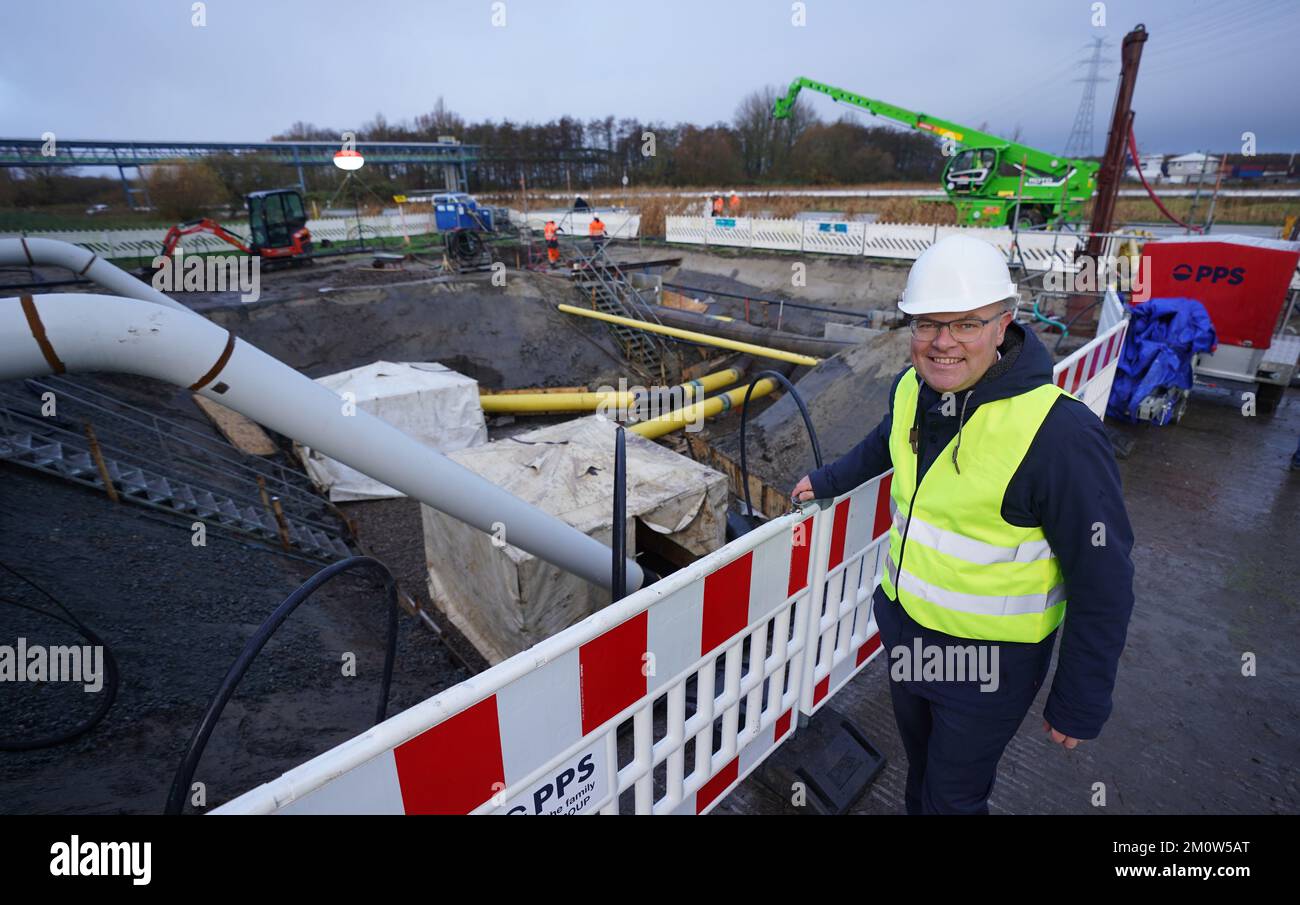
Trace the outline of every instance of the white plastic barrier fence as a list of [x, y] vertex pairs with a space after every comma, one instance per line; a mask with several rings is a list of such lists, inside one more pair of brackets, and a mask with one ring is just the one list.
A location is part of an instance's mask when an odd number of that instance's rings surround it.
[[934, 241], [955, 234], [974, 235], [994, 245], [1005, 255], [1010, 255], [1013, 241], [1018, 244], [1020, 258], [1028, 270], [1045, 270], [1053, 268], [1069, 270], [1073, 269], [1076, 251], [1083, 245], [1085, 238], [1082, 234], [1054, 232], [1037, 232], [1027, 231], [1017, 234], [1008, 228], [989, 229], [969, 227], [935, 227]]
[[720, 217], [718, 218], [708, 218], [709, 224], [706, 230], [706, 244], [714, 246], [750, 247], [751, 218], [742, 218]]
[[707, 244], [707, 233], [711, 223], [711, 218], [671, 215], [665, 217], [666, 238], [669, 243], [700, 244]]
[[1046, 233], [1019, 233], [1018, 242], [1020, 256], [1028, 270], [1046, 270], [1054, 268], [1068, 270], [1076, 270], [1075, 257], [1078, 250], [1082, 248], [1086, 240], [1084, 236], [1076, 234]]
[[736, 218], [669, 216], [666, 220], [666, 241], [677, 243], [855, 255], [913, 261], [937, 240], [951, 234], [971, 235], [988, 242], [1009, 256], [1013, 239], [1018, 240], [1019, 256], [1028, 270], [1075, 269], [1074, 255], [1085, 240], [1084, 235], [1058, 232], [1022, 232], [1017, 235], [1007, 228], [951, 227], [914, 224]]
[[[402, 215], [380, 215], [361, 218], [361, 231], [366, 239], [424, 235], [436, 231], [436, 222], [433, 213], [407, 213]], [[325, 238], [333, 242], [357, 241], [358, 235], [357, 217], [334, 217], [326, 219], [308, 220], [307, 227], [317, 244]]]
[[862, 255], [865, 230], [865, 224], [845, 221], [803, 221], [803, 251], [833, 254]]
[[751, 219], [751, 247], [759, 249], [802, 251], [804, 227], [803, 221], [791, 219]]
[[937, 227], [916, 224], [872, 223], [867, 225], [864, 237], [864, 254], [868, 256], [909, 260], [915, 260], [936, 241]]
[[[615, 813], [706, 814], [798, 728], [799, 715], [810, 716], [882, 651], [870, 603], [883, 568], [889, 525], [892, 470], [831, 501], [821, 501], [761, 526], [717, 551], [496, 666], [410, 709], [216, 809], [212, 813], [466, 813], [489, 814]], [[1103, 410], [1128, 321], [1122, 321], [1055, 367], [1055, 381]]]
[[547, 221], [553, 220], [564, 230], [564, 234], [570, 237], [587, 238], [590, 221], [598, 214], [605, 225], [606, 235], [611, 238], [622, 239], [638, 238], [641, 215], [625, 211], [612, 211], [598, 210], [590, 212], [547, 211], [524, 213], [511, 208], [510, 218], [512, 225], [524, 226], [541, 233]]
[[[26, 232], [27, 237], [56, 239], [86, 248], [105, 258], [121, 258], [128, 257], [151, 258], [160, 254], [168, 228], [139, 229]], [[362, 230], [366, 238], [411, 236], [422, 235], [436, 231], [433, 215], [428, 213], [410, 213], [403, 215], [380, 215], [361, 218]], [[356, 241], [358, 229], [356, 217], [338, 217], [309, 220], [307, 226], [317, 244], [325, 239], [335, 242]], [[230, 252], [234, 247], [210, 233], [201, 232], [181, 237], [180, 246], [190, 253]], [[244, 239], [249, 239], [248, 222], [227, 222], [222, 225]], [[2, 234], [0, 238], [11, 235], [17, 237], [18, 233]]]

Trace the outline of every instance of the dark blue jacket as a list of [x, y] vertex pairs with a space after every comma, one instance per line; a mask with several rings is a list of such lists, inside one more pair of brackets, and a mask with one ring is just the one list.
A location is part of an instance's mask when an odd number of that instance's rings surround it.
[[[1119, 472], [1101, 422], [1083, 402], [1063, 396], [1053, 405], [1005, 493], [1000, 514], [1009, 523], [1024, 527], [1041, 527], [1062, 569], [1069, 591], [1056, 674], [1043, 714], [1056, 730], [1079, 739], [1095, 739], [1111, 713], [1111, 695], [1133, 604], [1132, 531], [1123, 501]], [[1012, 323], [1000, 351], [1003, 355], [974, 387], [965, 408], [967, 422], [981, 403], [1018, 395], [1052, 380], [1053, 359], [1034, 333]], [[889, 414], [860, 444], [836, 461], [809, 475], [817, 499], [840, 495], [893, 467], [888, 445], [894, 393], [891, 388]], [[994, 696], [1010, 710], [1029, 705], [1047, 672], [1057, 632], [1035, 644], [997, 642], [1001, 686]], [[918, 481], [958, 432], [958, 416], [943, 414], [941, 394], [921, 382], [918, 406], [920, 411]], [[924, 645], [973, 644], [919, 625], [878, 586], [873, 605], [887, 655], [896, 644], [911, 646], [915, 637]], [[993, 704], [976, 683], [907, 683], [910, 691], [954, 704]], [[894, 378], [895, 389], [907, 370]], [[965, 392], [956, 394], [959, 409]]]

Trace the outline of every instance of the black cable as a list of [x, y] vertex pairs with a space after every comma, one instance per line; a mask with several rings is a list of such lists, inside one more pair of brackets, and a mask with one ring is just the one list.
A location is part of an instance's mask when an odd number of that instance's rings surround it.
[[322, 568], [285, 599], [255, 632], [230, 668], [195, 729], [175, 776], [168, 797], [165, 814], [181, 814], [191, 782], [207, 743], [224, 709], [247, 670], [265, 645], [293, 611], [322, 586], [341, 573], [363, 567], [375, 570], [383, 577], [386, 597], [389, 603], [388, 637], [383, 677], [375, 720], [376, 725], [385, 719], [392, 675], [398, 627], [396, 582], [391, 572], [380, 561], [364, 556], [354, 556]]
[[823, 464], [819, 443], [806, 405], [795, 388], [785, 375], [773, 370], [765, 370], [756, 375], [747, 388], [742, 406], [740, 430], [740, 465], [747, 516], [752, 516], [754, 512], [752, 505], [747, 464], [745, 435], [746, 429], [748, 405], [751, 393], [759, 381], [765, 377], [773, 378], [780, 382], [795, 400], [806, 426], [813, 452], [816, 467], [821, 468]]
[[16, 741], [0, 738], [0, 751], [13, 752], [42, 749], [71, 741], [87, 733], [103, 720], [114, 703], [119, 685], [119, 673], [117, 663], [111, 649], [100, 636], [79, 620], [68, 607], [37, 583], [1, 561], [0, 568], [24, 582], [54, 603], [66, 616], [60, 616], [27, 604], [3, 598], [7, 603], [48, 617], [71, 627], [97, 647], [103, 648], [104, 654], [105, 675], [101, 701], [93, 714], [77, 727], [48, 737], [22, 741]]
[[484, 249], [484, 243], [482, 238], [477, 232], [470, 230], [458, 229], [447, 234], [446, 241], [448, 253], [464, 262], [472, 262], [480, 256]]
[[1054, 352], [1059, 353], [1059, 348], [1064, 340], [1069, 334], [1069, 330], [1079, 318], [1104, 302], [1104, 295], [1079, 311], [1069, 320], [1065, 322], [1065, 328], [1061, 336], [1058, 340], [1054, 347]]
[[614, 474], [613, 550], [612, 577], [612, 603], [622, 599], [626, 593], [626, 473], [625, 428], [620, 424], [616, 431]]

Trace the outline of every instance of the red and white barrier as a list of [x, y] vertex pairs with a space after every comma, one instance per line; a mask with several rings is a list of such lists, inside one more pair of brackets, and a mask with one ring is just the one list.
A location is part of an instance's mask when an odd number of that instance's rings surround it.
[[[787, 515], [495, 667], [375, 727], [360, 736], [217, 809], [216, 813], [555, 813], [618, 812], [624, 792], [637, 812], [705, 813], [794, 729], [812, 597], [813, 540], [819, 513]], [[687, 690], [699, 704], [688, 707]]]
[[1100, 418], [1104, 418], [1106, 407], [1127, 329], [1130, 320], [1124, 318], [1098, 337], [1057, 364], [1053, 372], [1056, 385], [1079, 398]]
[[821, 585], [820, 606], [814, 616], [813, 635], [815, 642], [801, 686], [801, 710], [810, 716], [872, 660], [881, 647], [870, 601], [883, 571], [891, 516], [889, 496], [893, 470], [836, 499], [820, 526], [823, 534], [815, 548], [819, 553], [814, 581]]
[[[605, 813], [706, 814], [797, 728], [799, 715], [811, 716], [882, 650], [870, 603], [884, 565], [890, 519], [890, 471], [837, 498], [773, 520], [694, 563], [529, 649], [215, 809], [213, 813], [477, 813], [514, 814]], [[1104, 408], [1128, 322], [1122, 321], [1055, 367], [1056, 384]]]

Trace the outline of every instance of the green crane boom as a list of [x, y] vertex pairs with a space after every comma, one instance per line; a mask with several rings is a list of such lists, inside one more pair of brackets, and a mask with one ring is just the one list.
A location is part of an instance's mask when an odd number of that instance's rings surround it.
[[1099, 163], [1059, 156], [953, 122], [917, 112], [799, 76], [791, 84], [786, 94], [776, 100], [772, 116], [782, 118], [788, 116], [801, 90], [806, 88], [942, 139], [948, 161], [944, 169], [943, 182], [947, 198], [957, 208], [959, 223], [998, 227], [1018, 220], [1020, 228], [1032, 228], [1048, 223], [1057, 224], [1080, 219], [1084, 205], [1095, 193]]

